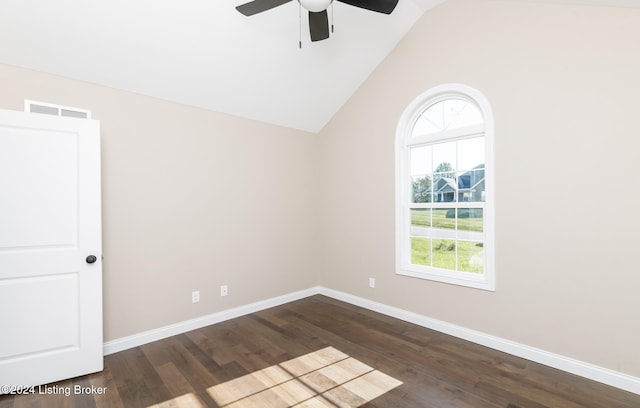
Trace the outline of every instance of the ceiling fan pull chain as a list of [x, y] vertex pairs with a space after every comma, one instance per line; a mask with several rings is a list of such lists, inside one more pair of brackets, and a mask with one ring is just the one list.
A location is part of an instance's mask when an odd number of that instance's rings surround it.
[[301, 13], [302, 7], [300, 2], [298, 0], [299, 8], [299, 47], [301, 50], [302, 46], [302, 42], [301, 40], [302, 36], [301, 17]]
[[331, 7], [331, 33], [335, 32], [334, 31], [334, 3], [332, 0]]

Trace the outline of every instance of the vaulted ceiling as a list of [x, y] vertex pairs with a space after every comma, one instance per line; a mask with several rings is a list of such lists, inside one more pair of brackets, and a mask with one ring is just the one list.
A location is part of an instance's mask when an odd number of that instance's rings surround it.
[[[422, 15], [426, 11], [448, 0], [400, 0], [392, 15], [371, 12], [336, 1], [329, 13], [336, 30], [328, 40], [310, 43], [305, 10], [300, 20], [298, 1], [293, 1], [258, 15], [247, 17], [236, 11], [235, 7], [249, 0], [0, 0], [0, 63], [15, 65], [270, 123], [318, 133]], [[529, 0], [599, 5], [638, 6], [638, 0]], [[64, 104], [64, 101], [44, 101]]]

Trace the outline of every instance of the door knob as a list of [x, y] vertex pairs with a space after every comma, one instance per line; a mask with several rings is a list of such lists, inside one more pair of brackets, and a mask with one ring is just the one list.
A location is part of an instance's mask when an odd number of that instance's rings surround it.
[[93, 255], [89, 255], [88, 257], [87, 255], [86, 262], [90, 264], [91, 264], [97, 261], [97, 257]]

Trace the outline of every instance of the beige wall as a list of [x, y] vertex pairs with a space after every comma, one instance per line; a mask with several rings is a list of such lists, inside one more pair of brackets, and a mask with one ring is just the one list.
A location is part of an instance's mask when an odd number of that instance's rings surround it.
[[[640, 270], [638, 253], [640, 221], [637, 169], [640, 144], [640, 10], [552, 5], [508, 1], [452, 0], [427, 13], [320, 134], [321, 171], [323, 175], [321, 285], [524, 344], [640, 377], [640, 295]], [[492, 105], [495, 120], [496, 196], [496, 250], [497, 292], [490, 292], [400, 276], [394, 273], [394, 132], [403, 110], [414, 98], [431, 87], [450, 82], [463, 83], [482, 91]], [[368, 276], [377, 278], [377, 288], [368, 289]]]
[[[102, 123], [105, 325], [106, 341], [309, 287], [318, 284], [528, 345], [640, 377], [639, 268], [636, 254], [640, 217], [635, 167], [640, 129], [637, 111], [640, 88], [640, 10], [561, 6], [505, 1], [451, 0], [426, 15], [318, 136], [0, 64], [0, 108], [21, 110], [25, 98], [90, 109]], [[394, 273], [394, 135], [399, 116], [412, 99], [429, 88], [447, 82], [462, 82], [483, 92], [493, 106], [496, 132], [496, 246], [497, 292], [489, 292], [399, 276]], [[231, 294], [223, 299], [217, 294], [220, 284], [229, 284]], [[202, 302], [191, 305], [190, 291], [200, 289]], [[377, 288], [367, 288], [368, 276], [377, 278]]]
[[[104, 289], [104, 334], [107, 341], [238, 306], [311, 287], [317, 284], [313, 267], [313, 199], [316, 170], [313, 135], [80, 82], [0, 64], [0, 108], [22, 110], [24, 98], [89, 109], [101, 123], [102, 145]], [[191, 304], [191, 290], [201, 291], [201, 303]], [[229, 297], [218, 296], [221, 284], [229, 284]]]

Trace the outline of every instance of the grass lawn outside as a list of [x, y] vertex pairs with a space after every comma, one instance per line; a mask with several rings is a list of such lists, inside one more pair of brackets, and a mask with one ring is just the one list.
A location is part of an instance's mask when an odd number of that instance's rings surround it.
[[[436, 239], [416, 237], [411, 237], [412, 252], [411, 264], [429, 266], [445, 269], [476, 273], [483, 273], [483, 258], [484, 250], [481, 243], [474, 242]], [[458, 266], [456, 266], [456, 253]]]
[[[411, 264], [420, 265], [450, 270], [483, 274], [484, 250], [482, 242], [426, 237], [411, 237]], [[483, 212], [482, 208], [472, 209], [459, 209], [458, 218], [453, 216], [455, 210], [450, 208], [423, 208], [417, 209], [413, 208], [411, 212], [411, 225], [415, 226], [438, 229], [446, 229], [464, 231], [483, 232]]]
[[[414, 225], [428, 227], [454, 229], [456, 228], [456, 218], [452, 217], [447, 217], [447, 213], [450, 209], [411, 209], [411, 224]], [[483, 217], [471, 218], [457, 218], [458, 230], [483, 232]], [[482, 214], [480, 209], [474, 209]]]

